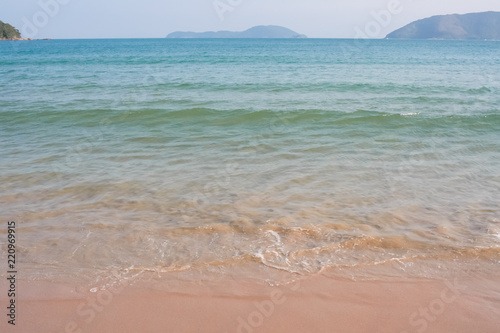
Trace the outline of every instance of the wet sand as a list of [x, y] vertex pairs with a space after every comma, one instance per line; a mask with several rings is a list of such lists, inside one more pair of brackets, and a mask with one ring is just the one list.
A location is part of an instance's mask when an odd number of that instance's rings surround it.
[[[68, 284], [38, 281], [17, 281], [16, 326], [7, 325], [5, 314], [0, 325], [2, 332], [97, 332], [219, 332], [223, 333], [278, 332], [396, 332], [400, 333], [425, 332], [496, 332], [500, 326], [500, 276], [484, 278], [465, 276], [447, 280], [416, 280], [354, 281], [317, 275], [279, 286], [269, 286], [250, 281], [237, 281], [230, 279], [220, 279], [202, 283], [179, 281], [165, 284], [151, 279], [117, 283], [104, 290], [83, 291], [81, 287], [72, 286]], [[6, 294], [2, 293], [0, 299], [2, 305], [7, 304]], [[3, 280], [0, 287], [6, 291], [7, 285]]]

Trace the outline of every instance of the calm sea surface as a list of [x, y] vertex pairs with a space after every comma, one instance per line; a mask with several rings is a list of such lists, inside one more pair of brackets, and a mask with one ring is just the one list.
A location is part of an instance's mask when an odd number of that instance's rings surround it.
[[[7, 220], [16, 220], [19, 268], [25, 278], [96, 277], [114, 268], [163, 273], [185, 271], [232, 273], [251, 264], [265, 272], [285, 271], [308, 275], [327, 270], [364, 278], [376, 267], [385, 267], [392, 274], [431, 278], [457, 271], [491, 273], [500, 267], [500, 42], [308, 40], [150, 40], [62, 40], [0, 43], [0, 215], [4, 223], [0, 236], [6, 238]], [[1, 242], [2, 258], [7, 254], [6, 242]]]

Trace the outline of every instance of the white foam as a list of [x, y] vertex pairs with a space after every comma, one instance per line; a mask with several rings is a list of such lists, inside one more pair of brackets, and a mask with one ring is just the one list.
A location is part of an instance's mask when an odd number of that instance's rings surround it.
[[277, 244], [281, 244], [281, 240], [280, 236], [277, 232], [270, 230], [265, 231], [275, 237], [276, 241], [274, 242]]

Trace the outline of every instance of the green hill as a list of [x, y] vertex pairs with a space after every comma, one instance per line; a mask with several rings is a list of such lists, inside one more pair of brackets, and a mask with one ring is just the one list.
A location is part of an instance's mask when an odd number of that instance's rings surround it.
[[0, 40], [14, 40], [21, 39], [21, 35], [20, 32], [11, 25], [7, 23], [0, 21]]
[[461, 15], [456, 14], [435, 16], [413, 22], [389, 34], [386, 38], [393, 39], [440, 39], [463, 40], [500, 40], [500, 12], [483, 12], [481, 13], [473, 13]]

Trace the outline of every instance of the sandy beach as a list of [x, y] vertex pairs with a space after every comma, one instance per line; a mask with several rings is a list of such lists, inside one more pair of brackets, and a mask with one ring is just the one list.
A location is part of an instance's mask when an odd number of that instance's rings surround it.
[[[79, 287], [66, 284], [37, 281], [18, 281], [18, 289], [22, 291], [17, 301], [17, 315], [15, 329], [6, 324], [6, 319], [2, 321], [2, 332], [95, 332], [233, 332], [242, 333], [265, 332], [433, 332], [497, 332], [500, 324], [500, 278], [491, 276], [489, 280], [478, 278], [464, 277], [448, 280], [355, 281], [318, 275], [279, 286], [267, 286], [249, 281], [219, 280], [205, 283], [180, 281], [168, 284], [152, 280], [140, 280], [133, 283], [121, 282], [102, 290], [82, 291]], [[5, 299], [3, 294], [0, 302], [5, 305]]]

